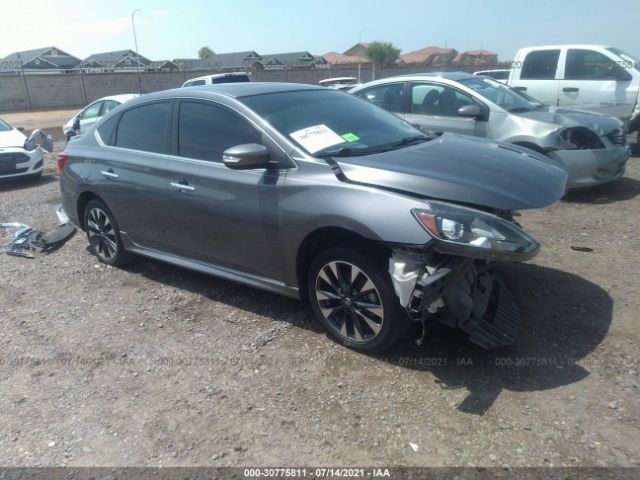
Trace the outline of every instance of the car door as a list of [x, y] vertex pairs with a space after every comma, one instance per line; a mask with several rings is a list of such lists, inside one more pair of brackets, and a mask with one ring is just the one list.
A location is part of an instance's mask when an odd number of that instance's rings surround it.
[[439, 135], [445, 132], [450, 132], [483, 137], [487, 135], [487, 122], [485, 117], [477, 118], [460, 116], [457, 110], [466, 105], [479, 105], [483, 110], [487, 110], [465, 92], [451, 86], [434, 82], [412, 82], [409, 86], [409, 99], [408, 110], [404, 119], [429, 136]]
[[167, 165], [167, 181], [171, 194], [171, 218], [164, 233], [171, 246], [172, 253], [223, 267], [258, 274], [269, 271], [273, 259], [270, 253], [278, 251], [278, 192], [286, 177], [286, 171], [261, 169], [253, 170], [231, 170], [223, 164], [223, 151], [233, 146], [250, 143], [263, 144], [271, 150], [272, 158], [283, 154], [246, 119], [227, 107], [211, 101], [181, 100], [176, 106], [174, 117], [173, 154]]
[[559, 96], [559, 105], [581, 109], [618, 117], [630, 117], [634, 106], [637, 92], [632, 82], [633, 77], [615, 60], [600, 52], [590, 49], [569, 48], [566, 53], [566, 58]]
[[165, 165], [169, 156], [170, 136], [170, 101], [159, 101], [136, 106], [124, 111], [113, 120], [117, 124], [109, 135], [109, 139], [102, 139], [106, 144], [102, 151], [95, 156], [90, 183], [97, 184], [100, 194], [116, 218], [119, 228], [135, 243], [146, 247], [166, 249], [163, 236], [169, 202], [167, 197]]
[[556, 106], [558, 102], [559, 78], [559, 62], [561, 49], [546, 49], [544, 50], [534, 50], [527, 53], [523, 60], [521, 65], [518, 65], [521, 69], [519, 77], [515, 80], [511, 86], [517, 91], [521, 91], [541, 102], [551, 106]]
[[101, 115], [101, 111], [105, 102], [99, 101], [90, 105], [83, 110], [80, 115], [79, 120], [79, 125], [78, 129], [77, 134], [83, 134], [90, 128], [100, 119]]

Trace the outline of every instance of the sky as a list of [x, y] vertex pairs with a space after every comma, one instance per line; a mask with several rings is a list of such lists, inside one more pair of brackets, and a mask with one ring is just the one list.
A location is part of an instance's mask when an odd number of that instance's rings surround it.
[[135, 48], [130, 13], [139, 8], [135, 16], [139, 53], [153, 60], [197, 57], [198, 48], [206, 45], [218, 53], [253, 50], [262, 55], [293, 51], [308, 51], [315, 55], [334, 51], [342, 52], [359, 41], [390, 41], [404, 53], [432, 45], [453, 47], [459, 51], [483, 48], [496, 52], [501, 60], [511, 60], [520, 47], [556, 43], [591, 43], [612, 45], [640, 58], [640, 0], [470, 0], [183, 0], [177, 1], [155, 0], [84, 0], [80, 1], [32, 0], [28, 1], [0, 0], [0, 58], [16, 51], [53, 45], [81, 59], [98, 52]]

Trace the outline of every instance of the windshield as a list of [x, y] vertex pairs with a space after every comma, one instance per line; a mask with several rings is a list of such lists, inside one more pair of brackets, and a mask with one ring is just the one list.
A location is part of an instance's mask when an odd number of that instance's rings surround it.
[[428, 139], [409, 124], [384, 110], [343, 92], [324, 89], [276, 93], [252, 96], [240, 100], [262, 117], [281, 133], [292, 140], [310, 154], [321, 157], [334, 155], [343, 156], [364, 155], [401, 147]]
[[8, 131], [12, 130], [12, 127], [7, 123], [1, 119], [0, 120], [0, 131]]
[[640, 61], [634, 57], [617, 48], [611, 47], [606, 49], [624, 60], [618, 62], [621, 67], [628, 68], [633, 68], [640, 72]]
[[479, 77], [460, 80], [460, 83], [473, 90], [478, 94], [504, 109], [512, 113], [531, 111], [544, 107], [541, 103], [512, 89], [505, 85], [490, 78], [478, 76]]

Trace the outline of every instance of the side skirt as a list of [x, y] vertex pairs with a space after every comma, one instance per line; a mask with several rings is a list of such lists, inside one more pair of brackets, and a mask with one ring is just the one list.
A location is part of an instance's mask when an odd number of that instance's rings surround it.
[[276, 280], [258, 276], [219, 266], [142, 246], [133, 242], [125, 232], [120, 232], [125, 249], [130, 252], [158, 260], [181, 267], [253, 287], [299, 300], [299, 289]]

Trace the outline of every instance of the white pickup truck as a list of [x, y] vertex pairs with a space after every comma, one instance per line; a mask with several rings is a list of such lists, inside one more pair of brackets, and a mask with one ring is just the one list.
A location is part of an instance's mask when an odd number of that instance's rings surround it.
[[617, 117], [623, 122], [627, 133], [640, 130], [640, 61], [617, 48], [597, 45], [554, 45], [522, 48], [518, 51], [512, 66], [507, 84], [513, 88], [549, 105], [585, 110]]

